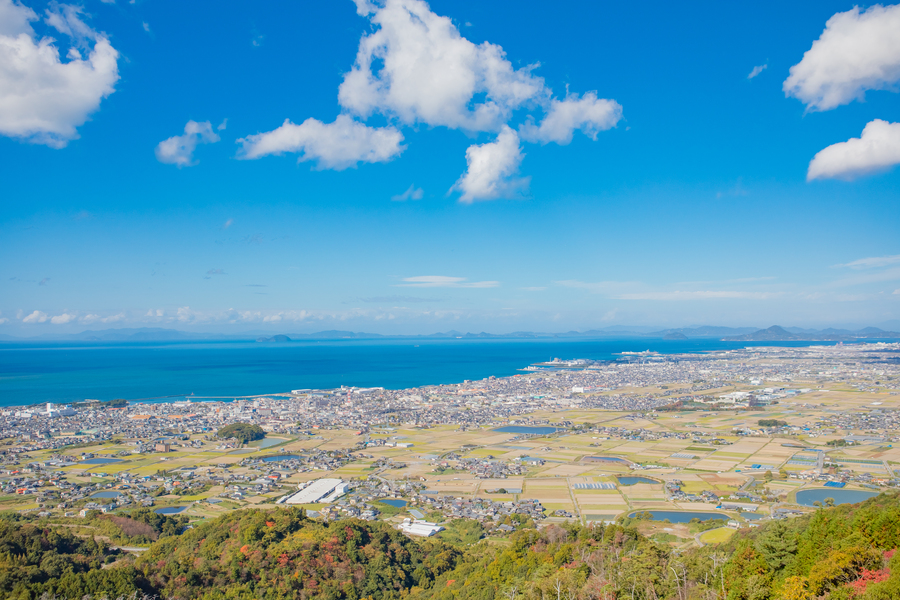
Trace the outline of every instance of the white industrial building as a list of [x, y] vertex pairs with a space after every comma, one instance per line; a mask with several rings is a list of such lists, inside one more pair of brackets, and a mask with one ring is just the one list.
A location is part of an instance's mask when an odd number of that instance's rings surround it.
[[411, 520], [407, 518], [397, 527], [403, 532], [409, 535], [412, 535], [424, 537], [429, 537], [445, 529], [442, 526], [422, 520]]
[[340, 479], [324, 478], [312, 481], [306, 484], [297, 492], [285, 500], [285, 504], [300, 504], [329, 503], [344, 495], [349, 487], [349, 484]]
[[47, 403], [47, 407], [45, 415], [51, 418], [73, 416], [77, 413], [70, 405], [66, 405], [62, 407], [56, 407], [51, 403]]

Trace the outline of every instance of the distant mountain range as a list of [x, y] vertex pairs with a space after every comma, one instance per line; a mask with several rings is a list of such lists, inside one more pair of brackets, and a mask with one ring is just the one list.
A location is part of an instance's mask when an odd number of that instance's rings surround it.
[[284, 343], [303, 340], [373, 339], [456, 339], [603, 338], [615, 339], [630, 338], [642, 338], [675, 340], [698, 339], [721, 339], [725, 341], [848, 341], [858, 339], [889, 339], [900, 338], [900, 333], [872, 327], [855, 330], [829, 328], [821, 330], [774, 326], [769, 328], [706, 326], [672, 329], [666, 329], [642, 326], [614, 326], [609, 328], [554, 333], [519, 331], [502, 334], [484, 333], [464, 333], [453, 330], [424, 335], [393, 335], [335, 330], [329, 330], [312, 333], [292, 333], [273, 335], [269, 332], [245, 332], [233, 334], [215, 334], [190, 332], [161, 328], [128, 328], [86, 331], [75, 334], [47, 334], [30, 338], [20, 338], [0, 334], [0, 341], [99, 341], [118, 342], [214, 340], [255, 341], [262, 343]]
[[900, 333], [882, 330], [874, 327], [868, 327], [855, 331], [830, 328], [818, 331], [795, 328], [783, 328], [779, 326], [773, 326], [766, 329], [762, 329], [748, 334], [724, 337], [723, 341], [849, 341], [859, 339], [883, 339], [900, 338]]

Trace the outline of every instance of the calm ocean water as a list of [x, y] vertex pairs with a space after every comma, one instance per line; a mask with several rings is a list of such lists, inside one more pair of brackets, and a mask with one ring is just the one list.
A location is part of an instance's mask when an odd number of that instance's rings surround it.
[[[528, 365], [554, 358], [612, 360], [618, 352], [652, 350], [666, 354], [740, 348], [748, 343], [711, 340], [668, 341], [659, 339], [591, 340], [552, 339], [506, 340], [353, 340], [276, 343], [236, 342], [78, 343], [0, 343], [0, 406], [24, 405], [42, 402], [68, 402], [92, 399], [124, 398], [129, 400], [164, 401], [187, 395], [226, 397], [283, 392], [303, 388], [334, 388], [340, 385], [397, 389], [517, 374]], [[785, 342], [766, 345], [801, 346], [810, 344]]]

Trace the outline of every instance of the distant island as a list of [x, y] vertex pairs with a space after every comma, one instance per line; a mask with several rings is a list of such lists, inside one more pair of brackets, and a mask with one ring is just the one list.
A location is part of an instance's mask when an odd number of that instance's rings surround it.
[[676, 331], [672, 331], [674, 332], [669, 332], [664, 334], [662, 338], [664, 340], [688, 340], [689, 338], [684, 333]]

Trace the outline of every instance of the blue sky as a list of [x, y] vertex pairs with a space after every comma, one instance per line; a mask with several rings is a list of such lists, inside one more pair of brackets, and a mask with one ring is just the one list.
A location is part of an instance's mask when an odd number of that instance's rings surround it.
[[878, 325], [900, 319], [900, 101], [900, 7], [822, 1], [787, 3], [557, 3], [440, 1], [207, 3], [146, 0], [65, 4], [0, 0], [0, 334], [31, 335], [113, 327], [171, 327], [188, 330], [308, 332], [334, 328], [391, 333], [586, 329], [616, 325]]

